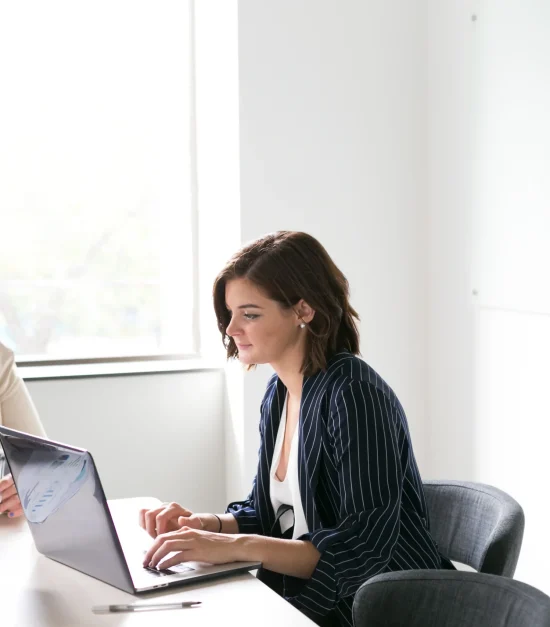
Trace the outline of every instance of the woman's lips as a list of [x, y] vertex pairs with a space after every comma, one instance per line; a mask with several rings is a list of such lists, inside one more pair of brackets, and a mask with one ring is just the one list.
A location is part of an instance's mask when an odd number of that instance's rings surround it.
[[251, 347], [253, 345], [249, 344], [238, 344], [237, 347], [240, 350], [245, 350]]

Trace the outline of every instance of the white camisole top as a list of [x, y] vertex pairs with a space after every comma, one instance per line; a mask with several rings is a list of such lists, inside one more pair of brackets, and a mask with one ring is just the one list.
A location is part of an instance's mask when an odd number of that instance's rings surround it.
[[[299, 425], [296, 425], [291, 444], [286, 476], [282, 482], [275, 476], [279, 464], [285, 433], [287, 413], [287, 400], [286, 395], [281, 418], [279, 426], [272, 461], [270, 475], [270, 495], [272, 505], [275, 515], [282, 504], [291, 505], [294, 510], [294, 523], [293, 540], [308, 532], [300, 494], [298, 472], [298, 445]], [[288, 511], [283, 514], [280, 520], [281, 530], [284, 532], [292, 526], [293, 519], [292, 512]]]

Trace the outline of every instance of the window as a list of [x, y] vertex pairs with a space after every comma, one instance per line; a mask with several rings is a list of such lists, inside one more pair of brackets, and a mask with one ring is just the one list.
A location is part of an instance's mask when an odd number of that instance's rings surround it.
[[1, 5], [0, 14], [0, 169], [2, 180], [0, 187], [0, 340], [10, 345], [22, 361], [70, 360], [161, 355], [191, 355], [197, 351], [196, 322], [196, 246], [194, 194], [192, 47], [190, 5], [184, 0], [97, 0], [90, 2], [25, 0]]

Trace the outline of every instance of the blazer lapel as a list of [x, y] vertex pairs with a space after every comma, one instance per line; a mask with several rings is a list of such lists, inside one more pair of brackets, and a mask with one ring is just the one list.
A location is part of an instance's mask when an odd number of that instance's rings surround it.
[[267, 408], [268, 413], [266, 423], [265, 442], [266, 440], [266, 449], [269, 471], [271, 468], [273, 455], [279, 427], [281, 420], [284, 403], [287, 390], [281, 380], [277, 378], [276, 385], [271, 402]]
[[271, 535], [272, 529], [275, 522], [275, 516], [271, 502], [270, 493], [270, 473], [275, 445], [286, 393], [286, 389], [281, 380], [277, 378], [276, 385], [271, 395], [264, 404], [263, 410], [265, 418], [264, 425], [264, 436], [259, 465], [259, 475], [256, 486], [255, 502], [259, 504], [261, 525], [265, 535]]
[[[298, 448], [298, 473], [301, 499], [309, 531], [320, 528], [321, 523], [315, 502], [315, 496], [318, 480], [322, 451], [322, 434], [323, 430], [321, 405], [328, 378], [328, 371], [323, 371], [311, 377], [304, 377], [300, 407]], [[276, 440], [287, 390], [281, 380], [277, 379], [276, 385], [270, 399], [264, 404], [265, 420], [264, 442], [260, 464], [261, 477], [256, 488], [256, 502], [261, 503], [261, 516], [264, 533], [270, 534], [275, 518], [270, 497], [270, 473]]]
[[298, 469], [301, 498], [305, 517], [310, 531], [320, 527], [320, 520], [315, 502], [315, 496], [318, 480], [322, 448], [321, 404], [323, 372], [304, 379], [300, 411], [300, 422], [298, 462]]

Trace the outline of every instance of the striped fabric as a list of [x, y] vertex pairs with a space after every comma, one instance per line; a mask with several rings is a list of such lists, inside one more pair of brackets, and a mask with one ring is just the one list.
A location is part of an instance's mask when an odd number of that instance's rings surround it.
[[[352, 625], [351, 609], [355, 592], [368, 578], [383, 572], [413, 569], [445, 568], [445, 562], [429, 532], [428, 516], [421, 480], [413, 452], [405, 413], [394, 392], [367, 363], [348, 353], [339, 353], [330, 360], [326, 371], [304, 378], [300, 411], [298, 465], [301, 498], [309, 531], [298, 539], [311, 541], [322, 555], [310, 580], [303, 580], [281, 575], [285, 599], [319, 623], [330, 616], [333, 624]], [[229, 504], [227, 511], [235, 516], [241, 533], [280, 536], [278, 522], [271, 534], [275, 518], [270, 499], [270, 467], [286, 390], [275, 374], [270, 380], [261, 406], [259, 466], [251, 493], [245, 501]]]

